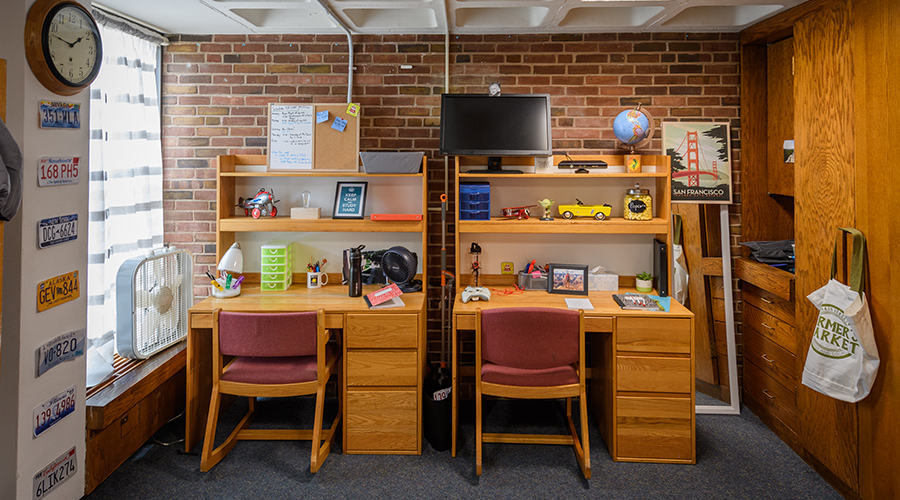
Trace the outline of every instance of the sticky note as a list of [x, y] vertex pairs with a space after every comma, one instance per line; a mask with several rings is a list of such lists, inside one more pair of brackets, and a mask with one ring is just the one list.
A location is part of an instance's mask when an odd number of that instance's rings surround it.
[[350, 103], [349, 105], [348, 103], [347, 114], [356, 117], [358, 116], [360, 107], [359, 104], [355, 103]]
[[343, 119], [339, 117], [335, 117], [334, 121], [331, 127], [332, 128], [337, 130], [341, 132], [343, 132], [347, 124], [347, 120]]
[[325, 111], [320, 111], [316, 113], [316, 123], [322, 123], [327, 121], [329, 117], [329, 113], [326, 109]]

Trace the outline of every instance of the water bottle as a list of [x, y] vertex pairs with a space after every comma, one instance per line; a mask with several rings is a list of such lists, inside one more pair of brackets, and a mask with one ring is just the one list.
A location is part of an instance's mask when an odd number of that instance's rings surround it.
[[361, 246], [349, 249], [349, 271], [348, 273], [349, 297], [358, 297], [362, 296], [362, 260], [361, 249], [365, 247]]

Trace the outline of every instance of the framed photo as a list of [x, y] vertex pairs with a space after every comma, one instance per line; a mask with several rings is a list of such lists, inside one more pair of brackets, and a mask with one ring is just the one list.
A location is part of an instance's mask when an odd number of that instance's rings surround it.
[[367, 182], [337, 182], [333, 213], [333, 219], [363, 219], [364, 217], [367, 187]]
[[549, 266], [548, 292], [552, 293], [582, 295], [588, 295], [588, 265], [564, 264], [550, 264]]
[[662, 141], [664, 154], [669, 155], [671, 159], [671, 203], [732, 204], [732, 172], [730, 158], [730, 128], [728, 122], [662, 122]]

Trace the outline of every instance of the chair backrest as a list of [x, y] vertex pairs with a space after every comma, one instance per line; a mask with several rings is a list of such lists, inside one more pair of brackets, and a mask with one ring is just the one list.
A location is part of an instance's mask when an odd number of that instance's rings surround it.
[[481, 351], [483, 360], [499, 365], [525, 369], [543, 369], [568, 365], [579, 362], [579, 338], [580, 328], [578, 311], [550, 308], [498, 308], [481, 311]]
[[219, 326], [219, 350], [222, 355], [237, 356], [276, 357], [308, 356], [317, 354], [317, 312], [250, 313], [220, 311], [218, 316]]

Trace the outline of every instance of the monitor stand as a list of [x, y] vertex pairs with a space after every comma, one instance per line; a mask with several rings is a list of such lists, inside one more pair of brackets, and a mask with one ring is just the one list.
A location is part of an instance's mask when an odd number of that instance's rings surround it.
[[485, 170], [470, 170], [464, 173], [481, 174], [522, 174], [522, 170], [503, 170], [502, 167], [501, 157], [488, 157], [488, 168]]

